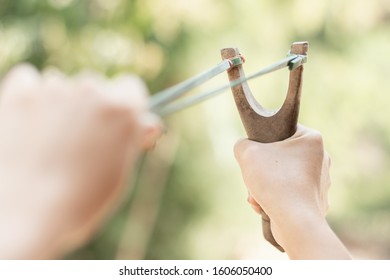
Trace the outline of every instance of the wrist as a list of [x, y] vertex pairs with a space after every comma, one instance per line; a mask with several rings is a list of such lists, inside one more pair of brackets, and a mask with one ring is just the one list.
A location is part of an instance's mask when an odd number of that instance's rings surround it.
[[54, 243], [55, 231], [42, 227], [36, 222], [26, 222], [25, 220], [17, 221], [1, 220], [0, 246], [1, 248], [0, 259], [9, 259], [13, 260], [18, 259], [50, 259], [55, 257], [57, 249]]
[[58, 239], [61, 231], [60, 222], [55, 220], [55, 213], [50, 193], [54, 189], [46, 188], [42, 180], [30, 180], [13, 177], [8, 176], [6, 181], [3, 176], [3, 179], [0, 183], [0, 259], [50, 259], [55, 257], [59, 251], [59, 244]]
[[351, 257], [342, 243], [335, 234], [324, 217], [308, 211], [299, 215], [295, 214], [294, 217], [286, 218], [283, 223], [274, 224], [274, 228], [278, 235], [278, 241], [291, 259], [350, 259]]

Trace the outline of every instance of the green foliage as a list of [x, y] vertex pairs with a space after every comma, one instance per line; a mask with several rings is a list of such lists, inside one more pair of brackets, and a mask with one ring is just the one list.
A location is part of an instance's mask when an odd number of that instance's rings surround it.
[[[0, 74], [19, 62], [30, 62], [40, 69], [52, 66], [72, 75], [85, 68], [111, 76], [125, 72], [132, 72], [144, 78], [152, 93], [163, 89], [203, 70], [219, 61], [219, 48], [238, 46], [247, 59], [245, 68], [248, 73], [283, 57], [292, 41], [308, 40], [311, 44], [308, 64], [305, 71], [300, 121], [321, 131], [328, 150], [333, 158], [330, 220], [347, 245], [371, 252], [369, 257], [389, 258], [390, 230], [390, 129], [388, 107], [390, 103], [388, 36], [390, 29], [390, 6], [387, 0], [365, 1], [361, 0], [327, 1], [323, 0], [267, 1], [201, 0], [197, 1], [109, 0], [0, 0]], [[132, 240], [143, 240], [137, 257], [153, 259], [234, 258], [269, 258], [270, 252], [262, 250], [260, 228], [255, 217], [245, 205], [245, 190], [232, 155], [232, 147], [236, 139], [245, 136], [231, 97], [227, 94], [167, 119], [168, 135], [180, 140], [170, 158], [158, 147], [156, 155], [163, 163], [145, 173], [156, 177], [162, 169], [168, 178], [161, 188], [161, 195], [152, 189], [138, 189], [124, 203], [116, 215], [90, 244], [67, 257], [78, 258], [107, 259], [121, 257], [118, 251], [132, 252], [136, 246], [121, 246]], [[284, 72], [271, 75], [251, 83], [251, 87], [257, 98], [268, 107], [279, 107], [283, 99], [288, 75]], [[140, 205], [152, 196], [156, 199], [146, 214], [157, 213], [146, 228], [141, 224], [129, 233], [125, 230], [131, 216], [136, 225], [145, 218], [140, 213], [132, 211], [135, 204]], [[375, 235], [380, 241], [375, 250], [369, 250]], [[221, 77], [209, 86], [227, 82], [225, 77]], [[277, 259], [283, 255], [271, 255]]]

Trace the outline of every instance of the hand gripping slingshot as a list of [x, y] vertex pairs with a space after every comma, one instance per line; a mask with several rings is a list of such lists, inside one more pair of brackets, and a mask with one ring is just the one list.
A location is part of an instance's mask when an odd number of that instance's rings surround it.
[[[302, 84], [303, 65], [297, 60], [292, 60], [289, 66], [290, 70], [290, 74], [288, 90], [286, 98], [281, 108], [276, 112], [269, 111], [262, 107], [254, 98], [246, 82], [241, 83], [231, 88], [241, 119], [249, 139], [258, 142], [267, 143], [280, 141], [290, 137], [296, 132], [300, 103], [300, 99]], [[271, 231], [270, 220], [267, 214], [261, 209], [264, 238], [281, 251], [285, 251], [275, 240]], [[306, 57], [309, 43], [305, 42], [292, 43], [290, 54], [302, 55]], [[234, 81], [245, 77], [244, 71], [241, 64], [228, 70], [228, 76], [230, 81]], [[221, 50], [222, 58], [227, 59], [234, 57], [239, 53], [238, 49], [230, 48]]]
[[[153, 95], [150, 106], [151, 110], [162, 116], [171, 114], [187, 107], [205, 100], [231, 88], [237, 108], [249, 140], [265, 143], [281, 141], [292, 136], [296, 132], [300, 103], [300, 97], [302, 85], [303, 64], [307, 61], [308, 42], [294, 42], [287, 57], [273, 64], [268, 66], [253, 74], [245, 76], [242, 65], [245, 61], [236, 48], [226, 48], [221, 50], [221, 54], [223, 61], [214, 67], [202, 73], [179, 84]], [[290, 71], [289, 85], [286, 98], [281, 108], [277, 112], [267, 110], [258, 103], [253, 96], [246, 81], [258, 77], [283, 68], [288, 67]], [[230, 83], [215, 89], [190, 97], [186, 99], [177, 101], [182, 96], [190, 90], [225, 71], [227, 71]], [[275, 240], [272, 233], [270, 225], [270, 219], [266, 213], [262, 211], [263, 232], [265, 239], [281, 251], [285, 251]]]

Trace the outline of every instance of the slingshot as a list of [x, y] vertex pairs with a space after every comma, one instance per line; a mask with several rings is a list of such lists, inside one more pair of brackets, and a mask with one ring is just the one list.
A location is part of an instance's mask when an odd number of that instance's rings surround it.
[[[232, 48], [221, 49], [221, 54], [223, 61], [214, 67], [169, 89], [163, 91], [153, 96], [151, 102], [151, 110], [162, 116], [168, 115], [204, 100], [231, 88], [237, 108], [249, 139], [254, 141], [266, 143], [281, 141], [292, 136], [296, 132], [300, 103], [300, 99], [302, 84], [303, 63], [307, 60], [308, 42], [297, 42], [292, 44], [290, 51], [287, 57], [278, 62], [266, 67], [255, 73], [246, 77], [242, 65], [245, 60], [240, 54], [238, 49]], [[256, 101], [251, 92], [247, 83], [248, 79], [249, 80], [272, 72], [289, 66], [290, 74], [288, 90], [286, 98], [281, 108], [277, 112], [270, 111], [264, 108]], [[180, 97], [190, 90], [221, 73], [227, 71], [230, 83], [220, 87], [180, 101], [177, 101]], [[275, 240], [272, 234], [268, 215], [262, 210], [263, 232], [265, 239], [281, 251], [285, 251]]]
[[[265, 109], [256, 101], [251, 92], [247, 83], [243, 82], [237, 85], [232, 87], [233, 96], [242, 121], [249, 139], [259, 142], [267, 143], [281, 141], [292, 136], [296, 131], [297, 127], [297, 123], [300, 105], [300, 99], [302, 83], [303, 64], [297, 59], [290, 61], [290, 74], [288, 92], [285, 100], [281, 108], [276, 112], [272, 112]], [[270, 220], [267, 214], [262, 210], [263, 232], [265, 239], [281, 251], [285, 251], [275, 240], [272, 234], [270, 224]], [[308, 49], [308, 42], [298, 42], [292, 44], [290, 53], [306, 57]], [[239, 79], [244, 79], [245, 75], [242, 65], [228, 69], [228, 76], [230, 81], [235, 81]], [[220, 51], [223, 59], [228, 59], [235, 56], [239, 53], [238, 49], [231, 48], [227, 48]]]
[[287, 57], [260, 70], [246, 77], [243, 75], [234, 80], [230, 79], [230, 83], [198, 94], [187, 98], [181, 98], [191, 90], [220, 74], [243, 64], [246, 60], [238, 53], [238, 49], [236, 54], [230, 53], [229, 58], [224, 58], [222, 62], [207, 70], [178, 84], [154, 94], [151, 99], [150, 104], [150, 109], [154, 112], [161, 116], [166, 116], [206, 100], [247, 81], [267, 74], [280, 69], [287, 67], [291, 70], [298, 68], [301, 64], [305, 63], [307, 59], [306, 55], [302, 55], [291, 52], [287, 55]]

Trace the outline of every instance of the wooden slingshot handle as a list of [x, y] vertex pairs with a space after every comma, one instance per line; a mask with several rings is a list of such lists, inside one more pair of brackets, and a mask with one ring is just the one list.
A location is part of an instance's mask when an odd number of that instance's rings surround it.
[[[266, 143], [281, 141], [292, 136], [296, 131], [299, 112], [302, 83], [303, 64], [295, 69], [290, 71], [289, 84], [286, 98], [281, 108], [275, 112], [267, 110], [260, 105], [255, 99], [252, 94], [246, 81], [236, 86], [232, 87], [232, 91], [236, 105], [247, 134], [248, 139], [259, 142]], [[272, 233], [270, 225], [270, 219], [266, 213], [262, 211], [263, 232], [265, 239], [281, 251], [284, 252], [284, 250], [275, 240]], [[306, 55], [309, 47], [308, 42], [296, 42], [292, 44], [290, 54]], [[230, 81], [246, 78], [241, 64], [228, 70], [228, 76]], [[221, 50], [221, 55], [223, 59], [230, 59], [239, 55], [239, 50], [235, 48], [226, 48]]]

